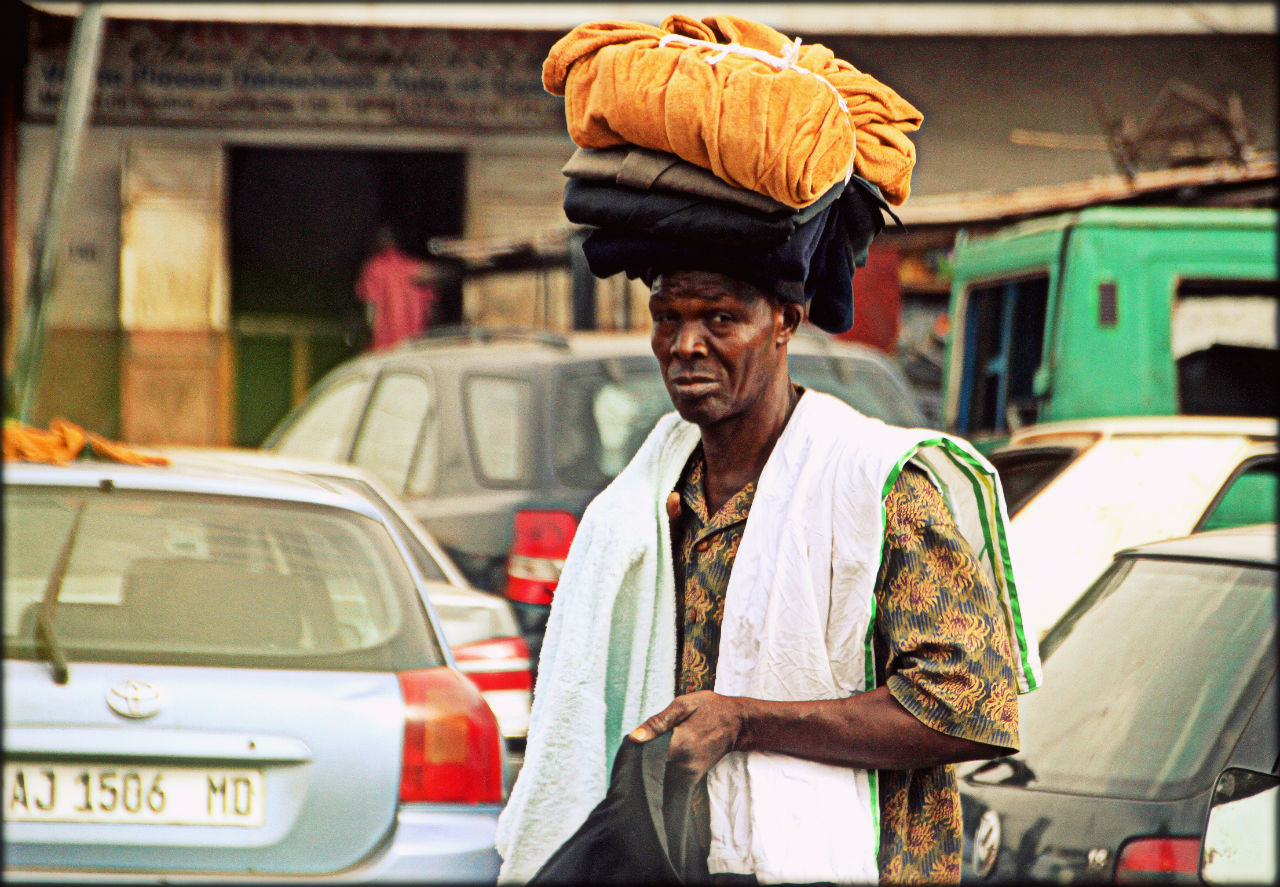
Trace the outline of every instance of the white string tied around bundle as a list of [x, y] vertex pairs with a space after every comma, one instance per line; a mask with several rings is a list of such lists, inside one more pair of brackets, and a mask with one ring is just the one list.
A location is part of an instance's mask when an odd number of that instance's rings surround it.
[[791, 70], [815, 77], [832, 90], [842, 111], [849, 114], [847, 104], [837, 88], [821, 75], [797, 63], [802, 44], [798, 36], [793, 43], [783, 45], [781, 55], [774, 55], [762, 50], [742, 46], [738, 43], [722, 44], [697, 39], [678, 34], [668, 34], [659, 40], [658, 48], [663, 48], [670, 43], [678, 43], [690, 46], [718, 50], [712, 55], [706, 56], [704, 61], [713, 66], [730, 54], [746, 56], [768, 64], [776, 70]]

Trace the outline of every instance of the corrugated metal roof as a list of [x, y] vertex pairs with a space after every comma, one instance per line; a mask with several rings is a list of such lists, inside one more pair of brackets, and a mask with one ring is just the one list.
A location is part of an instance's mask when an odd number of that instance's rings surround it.
[[1278, 163], [1272, 158], [1240, 166], [1230, 163], [1221, 163], [1203, 166], [1139, 172], [1132, 181], [1121, 175], [1095, 177], [1084, 181], [1022, 188], [1006, 192], [968, 192], [925, 196], [909, 199], [897, 212], [907, 226], [946, 225], [1012, 221], [1019, 218], [1063, 211], [1112, 202], [1131, 200], [1165, 191], [1192, 188], [1276, 184]]

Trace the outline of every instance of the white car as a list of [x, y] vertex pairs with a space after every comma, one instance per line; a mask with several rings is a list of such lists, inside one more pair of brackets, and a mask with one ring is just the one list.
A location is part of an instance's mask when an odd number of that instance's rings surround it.
[[1010, 545], [1024, 619], [1043, 634], [1109, 564], [1115, 551], [1140, 543], [1184, 535], [1195, 531], [1277, 520], [1277, 421], [1260, 418], [1172, 416], [1082, 419], [1030, 425], [1015, 432], [1006, 445], [988, 456], [1000, 473], [1010, 517]]
[[353, 464], [290, 457], [265, 451], [228, 448], [151, 448], [177, 462], [231, 465], [289, 471], [341, 485], [370, 499], [387, 517], [389, 522], [400, 530], [423, 576], [428, 602], [440, 624], [459, 668], [475, 683], [496, 716], [501, 731], [517, 762], [521, 755], [521, 744], [528, 733], [531, 704], [532, 676], [528, 648], [506, 599], [474, 589], [432, 536], [407, 511], [401, 502], [378, 481]]

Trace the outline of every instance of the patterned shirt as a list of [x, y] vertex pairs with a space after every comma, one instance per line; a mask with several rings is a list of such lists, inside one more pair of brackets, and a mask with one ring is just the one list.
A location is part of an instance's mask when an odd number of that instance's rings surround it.
[[[878, 685], [887, 684], [894, 698], [926, 725], [941, 732], [1009, 749], [1018, 747], [1016, 687], [1011, 650], [1003, 626], [998, 594], [959, 532], [941, 495], [924, 474], [908, 465], [886, 498], [886, 546], [875, 590], [877, 607], [874, 646]], [[704, 492], [704, 460], [700, 445], [690, 458], [677, 489], [682, 509], [671, 525], [677, 588], [678, 693], [713, 688], [726, 589], [755, 490], [754, 481], [730, 498], [715, 515], [707, 515]], [[959, 882], [962, 839], [959, 796], [952, 766], [910, 771], [878, 770], [881, 831], [878, 864], [882, 884]], [[705, 796], [695, 796], [694, 817], [705, 834]]]

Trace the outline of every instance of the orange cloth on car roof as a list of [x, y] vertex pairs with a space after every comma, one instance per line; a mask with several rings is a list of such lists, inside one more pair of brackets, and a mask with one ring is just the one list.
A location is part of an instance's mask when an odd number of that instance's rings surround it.
[[730, 184], [765, 194], [796, 209], [809, 205], [846, 176], [851, 159], [857, 174], [879, 186], [890, 203], [900, 205], [909, 194], [916, 149], [906, 134], [918, 130], [923, 115], [896, 92], [843, 60], [822, 44], [801, 44], [795, 63], [827, 80], [844, 99], [849, 113], [840, 108], [835, 93], [817, 77], [729, 52], [713, 65], [707, 62], [718, 50], [670, 43], [661, 49], [658, 42], [669, 33], [725, 45], [733, 43], [780, 57], [792, 42], [770, 26], [723, 14], [698, 20], [673, 14], [658, 28], [637, 22], [603, 21], [579, 25], [555, 43], [543, 64], [543, 86], [551, 94], [564, 96], [569, 135], [579, 147], [604, 148], [628, 143], [667, 152], [710, 170]]
[[22, 461], [61, 465], [71, 462], [88, 443], [94, 455], [120, 462], [139, 465], [168, 465], [171, 461], [165, 457], [141, 453], [115, 441], [111, 441], [64, 419], [56, 418], [51, 421], [49, 431], [39, 429], [14, 420], [6, 421], [3, 430], [3, 461]]

